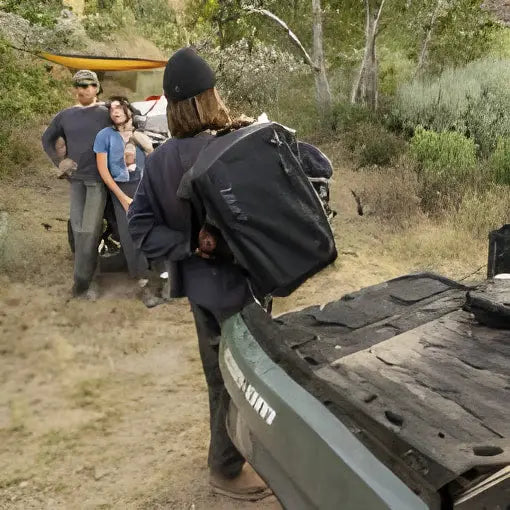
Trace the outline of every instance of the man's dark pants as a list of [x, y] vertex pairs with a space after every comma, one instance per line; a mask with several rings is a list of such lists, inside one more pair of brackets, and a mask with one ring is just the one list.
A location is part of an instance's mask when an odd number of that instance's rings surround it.
[[213, 472], [228, 478], [233, 478], [239, 474], [245, 461], [243, 457], [233, 444], [227, 432], [226, 425], [226, 419], [230, 401], [230, 397], [225, 387], [219, 364], [219, 348], [221, 333], [220, 323], [232, 313], [222, 310], [212, 311], [192, 303], [191, 305], [197, 331], [200, 353], [209, 393], [210, 421], [210, 432], [211, 436], [208, 460], [209, 467]]
[[89, 181], [71, 180], [70, 213], [70, 218], [74, 242], [74, 292], [79, 294], [87, 290], [93, 278], [98, 258], [98, 246], [103, 227], [103, 217], [107, 193], [105, 185], [101, 182], [95, 181]]

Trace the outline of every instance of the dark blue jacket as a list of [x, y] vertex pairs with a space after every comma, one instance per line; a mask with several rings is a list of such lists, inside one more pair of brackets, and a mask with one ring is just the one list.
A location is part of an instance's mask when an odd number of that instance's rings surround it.
[[187, 296], [191, 302], [212, 310], [241, 307], [249, 298], [250, 294], [245, 276], [239, 267], [231, 263], [206, 260], [193, 254], [197, 244], [196, 236], [201, 225], [194, 225], [189, 204], [178, 198], [176, 193], [184, 173], [191, 168], [201, 150], [213, 139], [212, 135], [203, 134], [193, 138], [171, 139], [157, 149], [147, 158], [143, 176], [128, 212], [129, 231], [137, 248], [141, 249], [149, 260], [166, 259], [172, 263], [171, 279], [172, 297]]

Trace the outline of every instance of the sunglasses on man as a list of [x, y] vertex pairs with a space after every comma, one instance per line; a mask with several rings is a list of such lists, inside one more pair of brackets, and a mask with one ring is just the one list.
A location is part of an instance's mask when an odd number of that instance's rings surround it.
[[89, 86], [93, 86], [93, 87], [97, 88], [97, 84], [91, 83], [75, 83], [74, 86], [76, 88], [81, 88], [85, 89], [89, 87]]

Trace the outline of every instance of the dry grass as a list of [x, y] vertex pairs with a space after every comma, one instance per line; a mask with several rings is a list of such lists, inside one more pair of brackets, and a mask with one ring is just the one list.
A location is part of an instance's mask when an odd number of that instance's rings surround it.
[[168, 3], [170, 7], [177, 11], [183, 11], [186, 7], [187, 4], [186, 0], [168, 0]]
[[[16, 183], [18, 185], [29, 184], [34, 180], [44, 183], [44, 177], [48, 177], [46, 173], [50, 167], [48, 160], [42, 149], [40, 140], [45, 127], [41, 120], [37, 119], [34, 124], [12, 127], [8, 140], [10, 145], [7, 150], [0, 154], [0, 182]], [[0, 208], [3, 208], [3, 203], [5, 199], [0, 194]]]
[[[484, 190], [467, 192], [458, 210], [445, 208], [430, 218], [421, 211], [419, 198], [422, 184], [418, 180], [410, 162], [403, 157], [396, 168], [355, 171], [351, 169], [356, 163], [349, 161], [349, 155], [340, 144], [328, 144], [323, 146], [324, 151], [331, 157], [336, 168], [332, 188], [333, 205], [339, 213], [335, 227], [340, 254], [338, 266], [343, 268], [340, 282], [355, 286], [356, 274], [366, 273], [369, 267], [377, 280], [363, 279], [358, 287], [407, 272], [424, 270], [437, 272], [452, 278], [462, 278], [487, 263], [487, 238], [489, 231], [510, 221], [510, 187], [494, 186]], [[365, 215], [361, 217], [357, 215], [355, 202], [349, 190], [353, 190], [360, 196]], [[349, 266], [353, 271], [352, 279], [346, 276], [345, 271]], [[474, 276], [483, 279], [483, 269]], [[335, 270], [329, 278], [335, 281]]]
[[[459, 207], [446, 207], [438, 212], [431, 218], [415, 216], [416, 224], [401, 235], [395, 236], [389, 244], [388, 249], [406, 260], [413, 261], [417, 266], [444, 273], [454, 278], [462, 277], [487, 263], [488, 233], [510, 221], [510, 188], [506, 186], [497, 186], [493, 185], [484, 189], [465, 189]], [[481, 279], [485, 274], [483, 268], [477, 275]]]
[[54, 282], [62, 275], [71, 273], [72, 259], [67, 242], [67, 223], [68, 214], [67, 183], [54, 179], [49, 171], [49, 177], [44, 180], [36, 175], [20, 178], [16, 184], [9, 185], [5, 183], [0, 190], [0, 210], [8, 212], [7, 236], [0, 257], [0, 272], [17, 281], [35, 281], [43, 285]]
[[452, 216], [448, 218], [448, 222], [453, 228], [470, 233], [476, 239], [486, 239], [489, 232], [502, 226], [502, 225], [510, 222], [510, 187], [503, 185], [500, 186], [494, 185], [487, 189], [482, 191], [473, 191], [466, 193], [459, 208]]
[[413, 270], [420, 271], [424, 270], [437, 272], [458, 280], [487, 262], [487, 241], [473, 236], [469, 231], [456, 228], [447, 222], [438, 223], [430, 220], [423, 220], [414, 227], [388, 240], [386, 247], [387, 253], [411, 264]]
[[362, 174], [363, 181], [358, 192], [365, 214], [372, 215], [398, 229], [408, 227], [423, 217], [420, 207], [419, 191], [420, 187], [416, 173], [404, 167], [396, 168], [364, 170]]

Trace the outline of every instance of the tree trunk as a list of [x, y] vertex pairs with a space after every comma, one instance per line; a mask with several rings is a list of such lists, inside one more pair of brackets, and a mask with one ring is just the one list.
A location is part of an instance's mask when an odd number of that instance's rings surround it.
[[314, 41], [313, 50], [313, 56], [310, 56], [297, 36], [293, 33], [285, 22], [270, 11], [250, 6], [243, 8], [249, 12], [261, 14], [272, 19], [287, 33], [292, 41], [299, 49], [303, 55], [306, 63], [308, 64], [314, 73], [316, 89], [316, 96], [318, 109], [324, 121], [329, 116], [331, 109], [331, 95], [324, 62], [323, 42], [321, 9], [320, 0], [312, 0], [313, 13], [314, 17], [313, 28], [313, 37]]
[[365, 70], [365, 75], [363, 91], [363, 101], [371, 110], [376, 110], [378, 106], [378, 64], [376, 54], [376, 41], [375, 34], [373, 34], [369, 46], [369, 52]]
[[319, 111], [322, 119], [326, 119], [330, 116], [331, 110], [331, 94], [326, 72], [324, 59], [322, 19], [321, 6], [320, 0], [312, 0], [313, 18], [313, 45], [312, 58], [316, 66], [314, 70], [316, 91], [316, 98]]
[[361, 102], [363, 96], [362, 91], [364, 85], [367, 63], [369, 59], [370, 50], [371, 28], [371, 15], [370, 6], [368, 0], [365, 0], [365, 47], [362, 62], [355, 82], [353, 88], [351, 96], [351, 102], [356, 103]]
[[378, 105], [378, 66], [376, 48], [376, 43], [379, 27], [379, 23], [385, 1], [386, 0], [382, 0], [377, 13], [372, 14], [369, 2], [369, 0], [365, 0], [365, 45], [364, 54], [360, 69], [351, 94], [351, 102], [363, 104], [376, 111]]
[[443, 4], [443, 0], [437, 0], [436, 6], [434, 11], [431, 16], [430, 25], [423, 43], [417, 67], [413, 76], [413, 79], [417, 78], [421, 72], [425, 64], [429, 45], [432, 38], [433, 31], [441, 8]]

